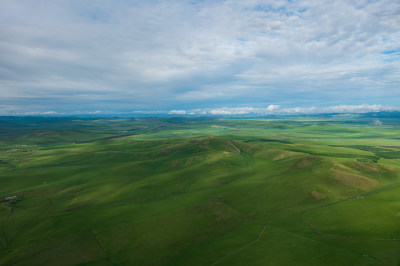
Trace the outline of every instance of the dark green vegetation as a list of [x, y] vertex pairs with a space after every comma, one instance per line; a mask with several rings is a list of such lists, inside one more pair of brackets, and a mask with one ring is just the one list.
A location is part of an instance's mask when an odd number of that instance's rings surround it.
[[[400, 261], [400, 241], [383, 241], [331, 238], [318, 235], [309, 225], [300, 221], [302, 211], [364, 193], [400, 184], [400, 134], [400, 119], [393, 115], [378, 118], [383, 125], [374, 126], [374, 117], [353, 115], [263, 119], [208, 119], [162, 118], [146, 119], [20, 118], [0, 118], [0, 199], [16, 195], [17, 199], [0, 203], [0, 265], [210, 265], [226, 255], [254, 241], [266, 224], [265, 230], [259, 241], [222, 261], [217, 265], [397, 265]], [[306, 213], [306, 218], [325, 234], [357, 236], [363, 238], [400, 238], [400, 187]]]

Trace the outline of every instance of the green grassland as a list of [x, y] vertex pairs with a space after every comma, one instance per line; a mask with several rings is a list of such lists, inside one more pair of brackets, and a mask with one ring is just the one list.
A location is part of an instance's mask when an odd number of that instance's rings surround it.
[[[400, 261], [400, 241], [376, 241], [368, 238], [400, 239], [400, 187], [331, 205], [327, 204], [400, 184], [400, 117], [389, 115], [381, 117], [371, 115], [342, 115], [240, 119], [194, 118], [70, 118], [0, 117], [0, 201], [9, 196], [17, 195], [14, 201], [0, 203], [0, 265], [210, 265], [227, 255], [257, 239], [264, 226], [265, 230], [259, 240], [252, 245], [220, 261], [217, 265], [398, 265]], [[311, 226], [301, 220], [301, 212], [312, 209], [304, 216], [323, 233], [340, 237], [327, 237], [316, 233]], [[382, 125], [374, 126], [374, 119], [379, 119]], [[356, 238], [340, 238], [351, 235]]]

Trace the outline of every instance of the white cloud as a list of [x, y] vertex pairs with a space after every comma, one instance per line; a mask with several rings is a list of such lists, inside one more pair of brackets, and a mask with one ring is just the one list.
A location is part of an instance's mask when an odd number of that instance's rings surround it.
[[186, 111], [184, 110], [171, 110], [167, 113], [169, 114], [184, 115], [186, 114]]
[[315, 113], [361, 113], [372, 112], [393, 111], [400, 111], [400, 107], [389, 106], [377, 105], [372, 105], [365, 104], [361, 105], [344, 105], [334, 106], [322, 108], [316, 108], [313, 110], [309, 109], [305, 111]]
[[[36, 110], [40, 104], [59, 112], [75, 110], [77, 103], [88, 103], [93, 110], [108, 108], [118, 111], [123, 101], [125, 108], [176, 109], [188, 102], [204, 106], [211, 101], [213, 106], [231, 106], [247, 103], [274, 102], [278, 104], [306, 106], [318, 102], [331, 105], [341, 103], [350, 105], [360, 102], [376, 102], [382, 104], [391, 104], [400, 98], [400, 57], [398, 51], [400, 44], [400, 2], [391, 0], [283, 1], [262, 0], [240, 1], [183, 1], [179, 0], [161, 1], [84, 1], [72, 0], [66, 2], [38, 0], [34, 1], [0, 1], [0, 97], [23, 113]], [[235, 110], [224, 108], [212, 112], [228, 113], [265, 112], [265, 110]], [[267, 111], [276, 112], [279, 107], [267, 107]], [[38, 100], [34, 104], [26, 98]], [[303, 112], [301, 108], [292, 111]]]
[[60, 114], [60, 113], [53, 111], [47, 111], [43, 112], [32, 112], [18, 113], [14, 113], [12, 114], [19, 115], [56, 115]]
[[324, 107], [304, 107], [282, 108], [278, 105], [270, 105], [265, 108], [243, 107], [225, 107], [213, 108], [197, 109], [191, 112], [203, 115], [244, 115], [248, 114], [253, 115], [283, 114], [310, 114], [333, 113], [365, 113], [369, 112], [396, 111], [400, 111], [400, 107], [390, 106], [376, 105], [372, 105], [365, 104], [361, 105], [343, 105]]
[[58, 114], [58, 112], [52, 111], [48, 111], [41, 113], [44, 115], [53, 115]]
[[280, 107], [280, 105], [269, 105], [266, 109], [266, 111], [271, 112], [278, 110]]
[[228, 108], [230, 107], [219, 107], [221, 108], [217, 108], [205, 110], [206, 113], [213, 115], [240, 115], [254, 113], [260, 113], [262, 110], [262, 108], [244, 107]]

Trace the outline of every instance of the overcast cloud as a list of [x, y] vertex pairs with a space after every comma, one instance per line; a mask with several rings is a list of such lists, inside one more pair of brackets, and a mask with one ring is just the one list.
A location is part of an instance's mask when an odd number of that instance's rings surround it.
[[0, 114], [27, 113], [125, 112], [167, 110], [172, 114], [185, 114], [198, 109], [209, 113], [236, 109], [244, 112], [271, 108], [268, 112], [280, 110], [323, 110], [332, 106], [377, 106], [397, 109], [400, 96], [400, 2], [391, 0], [383, 1], [346, 0], [324, 1], [313, 0], [297, 1], [260, 1], [256, 0], [238, 1], [207, 0], [203, 1], [166, 0], [162, 1], [109, 1], [14, 0], [0, 2]]

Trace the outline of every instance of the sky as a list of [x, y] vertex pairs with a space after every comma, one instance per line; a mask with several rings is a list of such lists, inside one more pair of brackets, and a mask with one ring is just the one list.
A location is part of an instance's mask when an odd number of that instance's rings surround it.
[[253, 0], [224, 1], [220, 0], [112, 0], [14, 0], [0, 2], [0, 115], [49, 114], [165, 113], [172, 114], [220, 114], [275, 113], [356, 112], [400, 110], [400, 1], [386, 0], [302, 0], [273, 0], [269, 1]]

